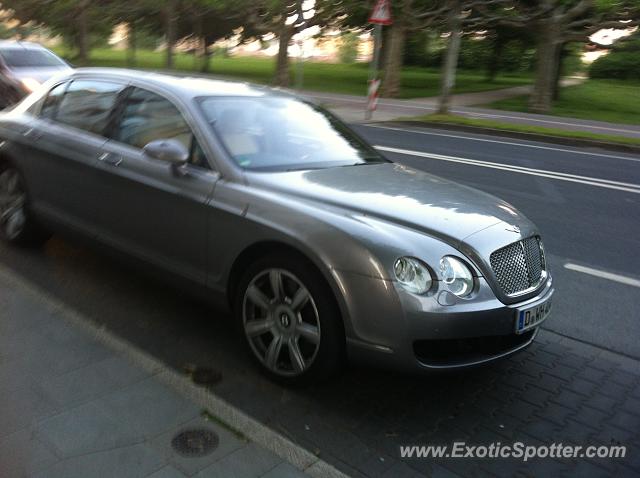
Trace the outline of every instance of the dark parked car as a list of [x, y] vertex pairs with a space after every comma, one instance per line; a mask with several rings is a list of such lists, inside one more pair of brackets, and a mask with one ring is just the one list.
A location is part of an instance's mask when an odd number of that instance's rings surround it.
[[71, 67], [63, 60], [47, 49], [34, 43], [9, 41], [0, 41], [0, 109], [13, 104], [32, 92], [48, 79], [57, 74], [70, 71]]
[[37, 243], [47, 238], [46, 230], [74, 230], [172, 273], [234, 311], [251, 353], [269, 375], [283, 381], [304, 381], [334, 372], [346, 356], [360, 358], [412, 371], [467, 367], [503, 357], [529, 346], [550, 310], [553, 289], [540, 236], [535, 226], [510, 204], [484, 193], [387, 160], [335, 117], [318, 106], [275, 91], [239, 84], [125, 71], [87, 69], [54, 80], [0, 118], [0, 232], [9, 243]]

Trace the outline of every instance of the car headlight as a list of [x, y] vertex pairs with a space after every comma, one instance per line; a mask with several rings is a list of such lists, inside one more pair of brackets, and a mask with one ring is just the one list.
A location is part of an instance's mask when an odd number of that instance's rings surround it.
[[440, 272], [444, 286], [452, 293], [459, 297], [464, 297], [468, 295], [472, 292], [474, 285], [474, 280], [472, 272], [469, 269], [461, 260], [451, 256], [445, 256], [440, 261]]
[[424, 294], [431, 288], [433, 280], [429, 269], [421, 262], [417, 259], [409, 257], [401, 257], [394, 263], [394, 272], [397, 280], [407, 291], [417, 294]]
[[30, 93], [34, 91], [38, 88], [40, 87], [40, 82], [32, 78], [25, 78], [21, 80], [21, 83], [25, 90], [29, 92]]

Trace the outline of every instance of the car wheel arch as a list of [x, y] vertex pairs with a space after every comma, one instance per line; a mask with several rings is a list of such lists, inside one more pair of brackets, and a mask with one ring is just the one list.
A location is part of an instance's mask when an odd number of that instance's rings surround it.
[[230, 307], [233, 308], [233, 303], [236, 292], [244, 270], [252, 263], [262, 257], [269, 255], [280, 253], [290, 254], [298, 257], [305, 262], [317, 272], [324, 280], [327, 286], [331, 292], [340, 312], [343, 326], [346, 329], [345, 321], [347, 316], [344, 301], [340, 295], [338, 286], [329, 269], [318, 264], [319, 259], [315, 260], [293, 245], [278, 241], [268, 240], [252, 244], [244, 249], [234, 260], [229, 272], [227, 282], [227, 300]]

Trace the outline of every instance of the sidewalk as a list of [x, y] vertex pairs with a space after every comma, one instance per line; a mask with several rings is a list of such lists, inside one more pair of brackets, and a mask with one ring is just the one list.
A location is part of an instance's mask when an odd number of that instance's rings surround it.
[[136, 366], [61, 316], [62, 312], [0, 273], [0, 478], [31, 476], [45, 478], [132, 477], [174, 478], [189, 476], [206, 477], [301, 477], [306, 475], [276, 455], [222, 424], [185, 395], [160, 380], [161, 371]]
[[[640, 138], [640, 126], [579, 119], [548, 115], [515, 112], [475, 107], [471, 105], [486, 104], [497, 100], [526, 94], [530, 88], [528, 85], [484, 92], [452, 95], [452, 113], [471, 118], [478, 118], [494, 120], [500, 122], [554, 128], [569, 131], [577, 131]], [[383, 98], [379, 100], [377, 108], [371, 121], [384, 122], [404, 118], [430, 114], [437, 111], [438, 97], [420, 99], [400, 100]], [[365, 96], [360, 96], [304, 91], [298, 93], [326, 107], [327, 107], [345, 121], [351, 123], [365, 123], [364, 115], [366, 102]]]
[[[640, 125], [620, 124], [600, 121], [490, 109], [474, 106], [528, 94], [532, 90], [532, 85], [519, 86], [488, 91], [453, 95], [451, 100], [453, 107], [451, 112], [462, 116], [494, 120], [500, 122], [560, 129], [568, 131], [576, 131], [621, 136], [640, 139]], [[363, 96], [302, 90], [284, 89], [289, 92], [309, 99], [328, 108], [347, 123], [364, 123], [367, 97]], [[408, 100], [381, 98], [370, 122], [386, 122], [399, 119], [430, 114], [437, 111], [439, 97], [435, 97], [406, 99]], [[242, 80], [213, 74], [191, 73], [161, 70], [158, 72], [171, 75], [203, 77], [225, 81], [242, 81]], [[583, 79], [569, 77], [562, 81], [563, 87], [580, 83]]]

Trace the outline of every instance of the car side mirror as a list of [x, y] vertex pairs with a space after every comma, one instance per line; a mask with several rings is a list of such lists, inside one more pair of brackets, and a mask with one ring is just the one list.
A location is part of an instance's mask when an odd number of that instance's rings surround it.
[[187, 164], [189, 157], [189, 152], [185, 146], [180, 141], [173, 139], [160, 139], [148, 143], [143, 149], [144, 154], [151, 158], [167, 162], [177, 167], [183, 166]]

